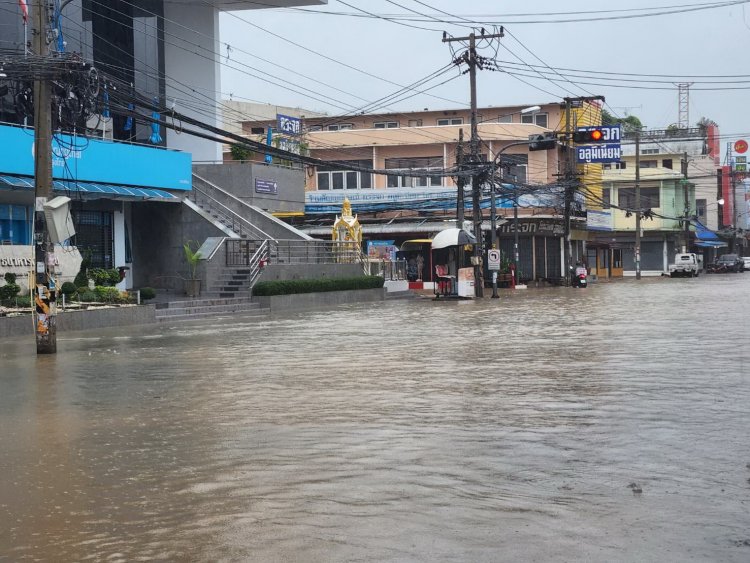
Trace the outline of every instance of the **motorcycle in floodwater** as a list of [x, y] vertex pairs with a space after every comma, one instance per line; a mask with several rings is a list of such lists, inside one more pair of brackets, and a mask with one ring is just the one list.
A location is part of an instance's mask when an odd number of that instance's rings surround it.
[[572, 285], [575, 288], [585, 288], [588, 286], [588, 282], [587, 277], [588, 277], [588, 273], [585, 267], [580, 266], [576, 268], [573, 274]]

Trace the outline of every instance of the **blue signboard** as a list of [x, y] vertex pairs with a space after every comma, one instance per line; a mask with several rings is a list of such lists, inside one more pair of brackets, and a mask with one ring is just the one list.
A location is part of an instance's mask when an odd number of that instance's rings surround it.
[[[162, 188], [174, 190], [192, 190], [192, 169], [191, 154], [132, 144], [55, 134], [52, 143], [52, 156], [53, 178], [61, 180], [76, 180], [133, 186]], [[34, 176], [34, 130], [25, 128], [0, 125], [0, 174]]]
[[302, 124], [301, 119], [281, 114], [277, 114], [277, 126], [278, 132], [288, 135], [300, 135], [302, 131]]
[[609, 163], [620, 162], [621, 158], [621, 144], [602, 144], [600, 145], [584, 145], [575, 147], [577, 159], [577, 163], [581, 164], [600, 163]]

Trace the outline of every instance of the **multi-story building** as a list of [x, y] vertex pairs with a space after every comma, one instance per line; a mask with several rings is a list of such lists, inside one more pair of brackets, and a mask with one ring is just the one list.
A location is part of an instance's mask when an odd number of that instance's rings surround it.
[[[717, 170], [719, 166], [718, 127], [711, 125], [705, 128], [654, 130], [640, 132], [640, 172], [641, 200], [639, 208], [635, 200], [635, 133], [628, 133], [622, 147], [623, 158], [619, 164], [604, 164], [602, 200], [604, 204], [600, 210], [589, 210], [588, 217], [589, 241], [587, 247], [587, 262], [593, 273], [601, 277], [616, 277], [635, 274], [635, 209], [648, 212], [641, 224], [641, 270], [646, 275], [659, 275], [667, 270], [669, 262], [683, 248], [704, 254], [704, 260], [711, 260], [721, 241], [712, 233], [720, 228], [721, 194], [717, 188]], [[700, 240], [703, 235], [713, 240]]]
[[[112, 106], [110, 110], [101, 87], [96, 99], [99, 109], [86, 124], [70, 121], [56, 125], [53, 143], [54, 192], [72, 197], [75, 234], [72, 244], [91, 256], [93, 267], [126, 267], [127, 277], [122, 286], [164, 285], [181, 270], [181, 247], [185, 240], [224, 234], [202, 219], [198, 222], [183, 197], [192, 190], [191, 163], [221, 161], [221, 143], [166, 129], [166, 119], [155, 132], [153, 124]], [[241, 0], [206, 2], [198, 0], [74, 0], [55, 4], [49, 23], [50, 50], [74, 53], [98, 69], [99, 75], [130, 85], [127, 95], [134, 95], [214, 126], [222, 124], [219, 93], [221, 53], [217, 52], [220, 11], [323, 4], [326, 0], [270, 0], [264, 3]], [[5, 148], [0, 158], [0, 258], [11, 252], [10, 247], [31, 245], [34, 200], [33, 109], [23, 102], [31, 88], [30, 79], [11, 74], [7, 63], [0, 77], [0, 143]], [[0, 63], [23, 58], [26, 36], [32, 37], [34, 16], [32, 11], [25, 31], [19, 3], [11, 2], [0, 11]]]

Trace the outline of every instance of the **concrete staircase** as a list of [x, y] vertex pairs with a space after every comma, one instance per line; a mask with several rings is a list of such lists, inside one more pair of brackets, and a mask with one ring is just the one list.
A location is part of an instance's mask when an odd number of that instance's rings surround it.
[[249, 297], [253, 282], [253, 270], [249, 267], [224, 267], [205, 293], [205, 297], [220, 298], [228, 299]]
[[269, 311], [260, 307], [258, 303], [251, 302], [250, 296], [242, 297], [223, 298], [219, 297], [209, 297], [157, 303], [155, 310], [157, 322], [169, 322], [230, 315], [257, 316], [265, 316]]

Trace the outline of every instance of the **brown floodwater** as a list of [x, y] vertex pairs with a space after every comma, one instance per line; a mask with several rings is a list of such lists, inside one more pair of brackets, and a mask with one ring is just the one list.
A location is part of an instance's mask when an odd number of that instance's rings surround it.
[[685, 280], [649, 279], [593, 284], [586, 290], [555, 288], [502, 293], [501, 299], [459, 303], [404, 299], [268, 318], [218, 318], [194, 323], [59, 334], [57, 356], [35, 356], [33, 337], [0, 342], [0, 561], [705, 561], [748, 562], [750, 552], [750, 272]]

